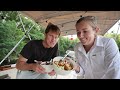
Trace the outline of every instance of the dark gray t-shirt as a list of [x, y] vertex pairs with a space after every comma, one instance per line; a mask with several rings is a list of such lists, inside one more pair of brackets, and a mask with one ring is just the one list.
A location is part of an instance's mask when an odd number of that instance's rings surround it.
[[35, 63], [34, 60], [41, 61], [49, 61], [58, 55], [58, 43], [52, 48], [45, 48], [42, 43], [43, 40], [32, 40], [25, 45], [20, 53], [22, 56], [28, 59], [27, 63]]

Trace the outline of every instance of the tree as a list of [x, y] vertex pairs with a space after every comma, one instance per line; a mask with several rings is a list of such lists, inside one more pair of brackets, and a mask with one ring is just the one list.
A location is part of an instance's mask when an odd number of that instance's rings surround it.
[[1, 15], [0, 19], [3, 20], [7, 21], [10, 20], [10, 21], [15, 20], [17, 23], [19, 20], [17, 11], [0, 11], [0, 17]]
[[59, 42], [59, 52], [62, 57], [66, 52], [68, 50], [74, 50], [74, 47], [77, 42], [79, 42], [79, 40], [78, 39], [72, 40], [69, 39], [64, 37], [60, 37]]
[[[20, 30], [16, 28], [16, 23], [13, 19], [13, 21], [7, 21], [3, 23], [2, 21], [0, 24], [0, 62], [7, 54], [14, 46], [21, 38], [23, 36], [23, 32]], [[18, 56], [15, 54], [18, 54], [16, 53], [20, 51], [15, 51], [17, 52], [14, 52], [14, 55]], [[20, 50], [22, 46], [20, 46], [19, 45], [18, 50]], [[13, 57], [12, 59], [14, 59]]]
[[113, 32], [112, 33], [108, 33], [103, 36], [115, 39], [116, 42], [119, 48], [119, 52], [120, 50], [120, 34], [117, 34]]

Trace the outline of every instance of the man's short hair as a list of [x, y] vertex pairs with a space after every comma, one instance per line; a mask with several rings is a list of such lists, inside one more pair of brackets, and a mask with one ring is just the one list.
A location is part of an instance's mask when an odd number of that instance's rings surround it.
[[51, 23], [48, 23], [48, 25], [45, 31], [46, 34], [51, 31], [54, 32], [55, 32], [60, 36], [61, 31], [60, 30], [58, 26]]

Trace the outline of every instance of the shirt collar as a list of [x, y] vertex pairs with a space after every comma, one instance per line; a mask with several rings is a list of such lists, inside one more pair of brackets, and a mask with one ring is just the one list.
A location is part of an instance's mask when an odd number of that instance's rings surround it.
[[85, 56], [86, 52], [82, 44], [79, 42], [78, 50], [84, 54]]
[[95, 46], [98, 46], [103, 47], [104, 45], [103, 44], [102, 37], [104, 36], [97, 36], [95, 42]]

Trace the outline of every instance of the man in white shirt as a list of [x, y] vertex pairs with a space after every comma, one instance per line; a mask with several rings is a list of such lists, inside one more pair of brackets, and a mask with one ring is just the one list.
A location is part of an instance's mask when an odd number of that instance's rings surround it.
[[76, 44], [75, 49], [74, 48], [75, 52], [76, 60], [78, 64], [78, 67], [75, 68], [76, 72], [80, 75], [86, 79], [120, 79], [120, 53], [117, 45], [114, 39], [110, 38], [102, 37], [103, 36], [98, 36], [97, 33], [99, 31], [99, 27], [97, 26], [95, 17], [93, 16], [87, 16], [79, 19], [76, 23], [76, 28], [77, 36], [80, 41], [80, 42]]

